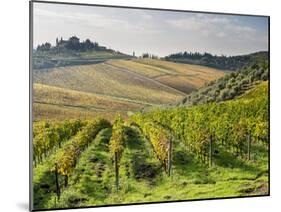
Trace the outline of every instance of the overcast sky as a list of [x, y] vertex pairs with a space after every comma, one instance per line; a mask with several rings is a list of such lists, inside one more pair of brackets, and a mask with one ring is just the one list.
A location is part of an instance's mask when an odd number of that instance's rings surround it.
[[164, 56], [182, 51], [201, 52], [208, 52], [219, 55], [236, 55], [250, 53], [268, 49], [268, 25], [267, 18], [263, 17], [225, 15], [184, 12], [178, 12], [132, 9], [85, 6], [57, 4], [34, 3], [34, 47], [41, 43], [48, 42], [55, 44], [56, 37], [67, 39], [71, 36], [75, 35], [82, 40], [88, 38], [100, 44], [125, 53], [132, 54], [134, 50], [137, 56], [145, 52], [153, 53], [159, 56]]

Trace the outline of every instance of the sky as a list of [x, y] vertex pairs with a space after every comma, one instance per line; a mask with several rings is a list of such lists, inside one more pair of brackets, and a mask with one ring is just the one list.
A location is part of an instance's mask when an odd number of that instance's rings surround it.
[[53, 46], [57, 37], [67, 39], [75, 34], [82, 41], [88, 38], [93, 41], [112, 49], [120, 51], [124, 53], [140, 55], [147, 52], [162, 57], [174, 53], [186, 51], [189, 52], [198, 52], [202, 53], [206, 52], [218, 55], [237, 55], [246, 54], [254, 52], [268, 50], [268, 20], [266, 17], [211, 14], [191, 12], [177, 12], [153, 10], [133, 9], [103, 7], [44, 3], [35, 2], [33, 19], [34, 27], [33, 31], [34, 49], [39, 44], [50, 42]]

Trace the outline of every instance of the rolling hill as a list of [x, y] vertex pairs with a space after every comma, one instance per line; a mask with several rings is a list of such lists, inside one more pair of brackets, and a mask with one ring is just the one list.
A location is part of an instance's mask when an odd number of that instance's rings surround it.
[[214, 69], [202, 66], [183, 64], [179, 64], [160, 60], [146, 59], [125, 59], [119, 60], [109, 60], [97, 64], [69, 66], [46, 69], [38, 69], [34, 70], [34, 111], [35, 119], [44, 118], [42, 117], [60, 119], [67, 117], [76, 118], [91, 117], [99, 115], [111, 116], [117, 112], [126, 117], [128, 113], [142, 110], [147, 107], [155, 106], [158, 107], [180, 101], [188, 94], [202, 87], [207, 82], [222, 77], [225, 73]]
[[[67, 186], [64, 180], [66, 175], [59, 174], [60, 196], [59, 200], [56, 193], [56, 183], [53, 169], [54, 165], [71, 144], [81, 138], [80, 134], [72, 136], [34, 168], [34, 191], [35, 195], [34, 206], [37, 210], [50, 208], [81, 207], [117, 204], [140, 203], [148, 202], [190, 200], [209, 198], [239, 197], [268, 195], [269, 183], [267, 127], [259, 124], [265, 124], [268, 116], [268, 80], [255, 86], [237, 99], [224, 102], [220, 104], [205, 104], [200, 106], [180, 107], [137, 114], [129, 118], [135, 120], [139, 115], [144, 123], [151, 119], [171, 128], [175, 136], [172, 136], [173, 144], [172, 176], [167, 175], [159, 158], [151, 142], [151, 138], [147, 138], [137, 126], [126, 123], [126, 138], [119, 166], [119, 190], [116, 190], [116, 179], [114, 163], [111, 153], [111, 144], [115, 128], [110, 126], [100, 130], [87, 146], [81, 153], [75, 165], [67, 176]], [[195, 156], [195, 151], [185, 146], [194, 138], [184, 133], [195, 124], [203, 125], [198, 130], [204, 130], [211, 123], [221, 123], [226, 119], [235, 123], [225, 137], [218, 137], [223, 130], [228, 128], [226, 123], [219, 125], [210, 125], [218, 127], [215, 132], [217, 136], [214, 142], [215, 148], [213, 159], [213, 165], [209, 165]], [[245, 159], [246, 145], [244, 140], [239, 142], [239, 146], [245, 147], [238, 152], [230, 147], [237, 134], [232, 132], [239, 125], [238, 131], [242, 129], [240, 124], [243, 119], [254, 122], [253, 134], [254, 138], [251, 148], [251, 159]], [[202, 122], [193, 121], [193, 119], [198, 120], [203, 117]], [[237, 122], [232, 120], [233, 116], [238, 118]], [[209, 147], [209, 141], [202, 146]], [[178, 125], [179, 118], [184, 124]], [[86, 125], [80, 132], [85, 132]], [[225, 144], [220, 141], [225, 138]], [[178, 132], [182, 136], [176, 136]], [[182, 125], [184, 130], [180, 131]]]
[[269, 78], [269, 72], [268, 65], [262, 62], [248, 67], [245, 67], [235, 72], [231, 72], [216, 80], [211, 81], [207, 83], [207, 84], [196, 91], [186, 96], [180, 103], [182, 105], [195, 105], [213, 102], [219, 102], [236, 98], [245, 93], [258, 84], [262, 81], [267, 81]]
[[163, 60], [147, 59], [135, 59], [131, 60], [112, 60], [107, 62], [116, 67], [125, 68], [130, 70], [140, 75], [144, 75], [168, 86], [175, 89], [187, 94], [203, 86], [206, 82], [222, 77], [224, 74], [224, 72], [211, 68], [201, 66], [185, 64], [180, 64], [172, 62], [168, 62]]
[[33, 116], [35, 121], [33, 125], [33, 178], [34, 208], [38, 210], [52, 208], [81, 207], [115, 204], [186, 200], [246, 196], [267, 195], [269, 186], [268, 153], [268, 67], [265, 63], [255, 64], [237, 71], [223, 71], [205, 66], [155, 59], [128, 57], [118, 58], [123, 53], [107, 51], [67, 51], [60, 56], [56, 53], [53, 59], [50, 53], [41, 51], [44, 61], [47, 53], [54, 62], [49, 66], [33, 70]]
[[132, 56], [111, 50], [106, 50], [82, 52], [72, 51], [68, 50], [63, 52], [58, 53], [50, 52], [35, 51], [33, 54], [33, 68], [36, 69], [42, 69], [60, 67], [79, 65], [94, 64], [101, 63], [107, 60], [112, 59], [125, 59], [132, 58]]
[[90, 93], [63, 88], [42, 84], [35, 83], [33, 86], [34, 91], [33, 104], [34, 105], [33, 114], [36, 120], [39, 120], [43, 118], [48, 119], [55, 119], [62, 120], [66, 117], [70, 119], [77, 118], [85, 119], [88, 118], [92, 118], [98, 116], [102, 116], [110, 119], [115, 117], [113, 113], [117, 112], [126, 117], [128, 111], [138, 111], [147, 105], [128, 100], [126, 101], [123, 99], [115, 97]]
[[56, 38], [56, 44], [53, 46], [47, 42], [37, 46], [37, 48], [33, 50], [33, 69], [40, 69], [49, 68], [70, 66], [77, 65], [94, 64], [103, 62], [109, 59], [118, 59], [133, 58], [133, 56], [122, 53], [106, 47], [105, 46], [101, 46], [96, 42], [89, 39], [82, 41], [76, 36], [73, 36], [66, 40], [61, 37], [60, 39]]

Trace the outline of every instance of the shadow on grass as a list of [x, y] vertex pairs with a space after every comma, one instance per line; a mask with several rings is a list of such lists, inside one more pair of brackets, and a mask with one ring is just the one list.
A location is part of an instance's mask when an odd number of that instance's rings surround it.
[[[257, 177], [249, 177], [244, 179], [253, 180], [257, 178], [262, 175], [266, 174], [265, 171], [260, 168], [261, 167], [254, 162], [256, 161], [248, 161], [244, 159], [239, 158], [232, 154], [222, 149], [218, 149], [217, 154], [213, 155], [213, 160], [214, 166], [210, 167], [206, 164], [200, 163], [196, 158], [194, 154], [185, 149], [185, 150], [177, 143], [175, 143], [173, 153], [173, 168], [175, 172], [180, 175], [184, 176], [192, 182], [190, 183], [199, 184], [215, 184], [219, 180], [223, 180], [214, 178], [213, 172], [216, 171], [220, 172], [219, 168], [226, 169], [240, 169], [242, 173], [248, 173], [252, 174]], [[253, 155], [258, 153], [260, 157], [267, 150], [263, 147], [257, 147], [253, 145], [252, 151]], [[258, 159], [261, 160], [261, 157]]]
[[147, 142], [138, 129], [134, 127], [128, 127], [126, 132], [128, 136], [127, 147], [129, 151], [128, 152], [128, 160], [125, 165], [127, 170], [126, 173], [129, 178], [130, 176], [130, 169], [132, 172], [132, 174], [135, 179], [139, 180], [143, 179], [147, 180], [152, 183], [153, 183], [153, 179], [157, 177], [162, 168], [160, 163], [156, 163], [150, 162], [149, 163], [147, 159], [151, 157], [151, 156], [147, 150], [148, 147], [146, 146], [145, 142]]
[[[54, 173], [50, 171], [45, 171], [47, 172], [44, 172], [40, 179], [40, 182], [37, 182], [33, 184], [33, 195], [34, 209], [45, 209], [48, 202], [51, 198], [52, 195], [56, 193], [56, 186], [55, 179], [55, 175]], [[63, 177], [59, 177], [60, 186], [61, 185], [63, 185]]]
[[243, 159], [239, 158], [231, 153], [227, 152], [220, 148], [219, 150], [219, 154], [218, 154], [214, 156], [215, 162], [216, 165], [221, 167], [228, 168], [238, 168], [242, 170], [242, 171], [254, 173], [258, 173], [261, 171], [258, 167], [253, 164], [251, 164], [245, 159]]
[[175, 147], [173, 151], [173, 159], [172, 157], [173, 163], [173, 168], [174, 172], [178, 174], [178, 175], [185, 176], [185, 178], [191, 180], [191, 183], [196, 184], [212, 184], [216, 182], [209, 176], [209, 169], [207, 165], [199, 162], [196, 159], [194, 155], [186, 150], [184, 150], [179, 146], [175, 144]]

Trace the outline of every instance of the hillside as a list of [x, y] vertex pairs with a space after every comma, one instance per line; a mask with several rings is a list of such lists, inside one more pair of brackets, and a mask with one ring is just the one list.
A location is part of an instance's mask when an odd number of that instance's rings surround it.
[[247, 100], [248, 98], [248, 100], [258, 98], [262, 96], [268, 96], [269, 89], [269, 85], [268, 81], [264, 81], [259, 84], [253, 87], [253, 88], [246, 92], [242, 95], [236, 98], [239, 100], [239, 99], [243, 99]]
[[40, 69], [69, 66], [78, 65], [94, 64], [103, 62], [110, 59], [118, 59], [133, 58], [133, 56], [127, 55], [118, 51], [108, 48], [104, 46], [100, 46], [97, 42], [93, 42], [88, 39], [81, 42], [79, 38], [75, 36], [73, 36], [66, 40], [56, 38], [56, 44], [57, 45], [53, 46], [49, 43], [45, 43], [37, 46], [37, 47], [33, 52], [33, 69]]
[[96, 94], [68, 89], [47, 85], [34, 83], [33, 90], [34, 94], [33, 99], [33, 113], [35, 120], [46, 119], [52, 120], [53, 119], [62, 120], [66, 117], [69, 119], [77, 118], [86, 119], [93, 118], [97, 116], [102, 116], [110, 119], [114, 118], [114, 113], [118, 112], [124, 116], [127, 116], [127, 112], [129, 111], [133, 112], [138, 111], [145, 107], [150, 105], [139, 103], [135, 101], [131, 101], [116, 97]]
[[65, 117], [92, 117], [96, 115], [103, 115], [112, 117], [116, 112], [120, 112], [124, 117], [133, 112], [142, 110], [147, 107], [154, 106], [160, 106], [178, 102], [191, 92], [196, 90], [202, 86], [207, 82], [218, 78], [224, 75], [224, 72], [215, 69], [199, 66], [173, 63], [160, 60], [144, 59], [135, 59], [131, 60], [108, 60], [105, 62], [89, 65], [70, 66], [47, 69], [34, 70], [34, 94], [35, 98], [34, 105], [34, 111], [35, 119], [44, 118], [52, 119], [54, 118], [61, 119]]
[[78, 53], [74, 51], [66, 51], [68, 52], [58, 53], [60, 54], [50, 52], [46, 53], [47, 52], [35, 52], [33, 55], [33, 68], [36, 69], [42, 69], [58, 67], [63, 67], [68, 66], [94, 64], [103, 62], [110, 59], [123, 59], [131, 58], [131, 56], [123, 54], [118, 52], [108, 51], [91, 51]]
[[257, 84], [258, 84], [262, 81], [265, 81], [269, 79], [269, 74], [268, 65], [261, 63], [262, 64], [257, 64], [241, 69], [238, 71], [229, 73], [222, 77], [216, 80], [208, 82], [205, 86], [201, 87], [199, 90], [192, 93], [186, 96], [178, 105], [195, 105], [213, 102], [219, 102], [236, 98], [246, 92]]
[[46, 84], [69, 89], [99, 94], [115, 96], [121, 98], [125, 98], [131, 100], [141, 101], [145, 103], [165, 104], [184, 96], [180, 92], [162, 84], [129, 71], [111, 66], [105, 63], [101, 63], [99, 64], [91, 65], [75, 66], [59, 68], [43, 71], [35, 72], [34, 77], [34, 81], [38, 83]]
[[168, 56], [165, 57], [166, 60], [175, 62], [200, 65], [207, 66], [219, 69], [226, 70], [233, 70], [233, 71], [241, 69], [241, 68], [251, 66], [257, 63], [267, 63], [268, 59], [268, 52], [264, 51], [260, 51], [262, 52], [258, 52], [245, 55], [231, 56], [220, 56], [214, 55], [207, 53], [202, 54], [198, 53], [193, 53], [183, 52], [172, 54]]
[[[72, 123], [59, 122], [40, 125], [37, 125], [35, 139], [50, 131], [54, 133], [62, 126], [66, 129], [69, 125], [72, 129], [74, 124], [79, 129], [65, 140], [45, 157], [34, 168], [34, 188], [35, 196], [34, 205], [35, 209], [96, 206], [101, 205], [184, 200], [192, 200], [206, 198], [220, 198], [227, 197], [268, 195], [268, 130], [267, 126], [268, 112], [268, 82], [266, 81], [255, 86], [240, 98], [216, 104], [206, 104], [198, 106], [184, 107], [162, 110], [158, 109], [148, 113], [138, 113], [134, 115], [126, 122], [117, 117], [112, 127], [103, 120], [85, 123], [76, 122]], [[78, 161], [69, 169], [63, 166], [58, 173], [58, 182], [60, 186], [59, 197], [56, 188], [54, 164], [62, 165], [65, 155], [70, 157], [66, 161]], [[166, 138], [172, 139], [172, 159], [170, 176], [167, 170], [167, 150], [160, 145], [167, 147]], [[112, 150], [120, 152], [120, 157], [118, 161], [118, 181], [116, 181], [116, 161], [112, 154]], [[209, 158], [209, 136], [214, 134], [212, 159]], [[247, 140], [249, 127], [251, 130], [252, 142], [249, 156]], [[78, 146], [82, 151], [76, 156], [71, 154], [72, 146]]]
[[124, 69], [128, 69], [138, 74], [143, 75], [177, 90], [178, 90], [186, 94], [196, 90], [204, 85], [206, 82], [222, 77], [225, 73], [216, 69], [196, 65], [182, 64], [174, 63], [161, 60], [151, 59], [135, 59], [131, 60], [114, 60], [107, 62], [110, 64]]

